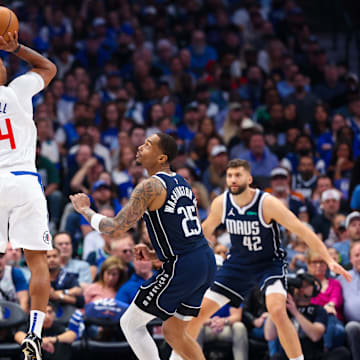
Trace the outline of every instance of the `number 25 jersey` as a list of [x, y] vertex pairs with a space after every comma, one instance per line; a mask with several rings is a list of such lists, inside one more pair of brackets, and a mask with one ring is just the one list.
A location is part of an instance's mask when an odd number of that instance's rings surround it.
[[264, 198], [270, 195], [256, 188], [254, 196], [251, 202], [243, 207], [237, 205], [231, 193], [227, 190], [224, 194], [223, 212], [222, 217], [222, 222], [225, 226], [227, 231], [230, 235], [231, 244], [230, 257], [229, 261], [245, 264], [252, 264], [272, 261], [276, 259], [284, 259], [285, 253], [280, 244], [279, 227], [275, 220], [266, 225], [262, 211]]
[[36, 172], [35, 166], [36, 146], [37, 131], [33, 119], [32, 97], [44, 88], [44, 81], [40, 75], [32, 71], [27, 73], [16, 78], [7, 86], [0, 86], [0, 173], [15, 171], [27, 171]]
[[177, 255], [181, 255], [208, 244], [202, 232], [200, 221], [197, 215], [197, 204], [196, 199], [189, 185], [183, 177], [174, 173], [170, 174], [162, 172], [159, 172], [152, 176], [159, 180], [163, 185], [167, 192], [166, 200], [160, 209], [153, 211], [147, 210], [143, 216], [146, 223], [149, 235], [153, 246], [160, 260], [164, 261]]

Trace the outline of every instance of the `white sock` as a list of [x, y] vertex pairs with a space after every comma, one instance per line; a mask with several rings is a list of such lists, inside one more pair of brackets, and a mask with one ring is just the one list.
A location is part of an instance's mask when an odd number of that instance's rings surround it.
[[169, 360], [183, 360], [181, 356], [177, 354], [174, 350], [172, 350]]
[[304, 360], [304, 355], [303, 354], [298, 357], [294, 358], [290, 358], [289, 360]]
[[45, 316], [45, 313], [38, 310], [31, 310], [30, 313], [30, 323], [29, 332], [33, 332], [34, 334], [40, 338], [41, 338], [41, 334], [44, 320]]

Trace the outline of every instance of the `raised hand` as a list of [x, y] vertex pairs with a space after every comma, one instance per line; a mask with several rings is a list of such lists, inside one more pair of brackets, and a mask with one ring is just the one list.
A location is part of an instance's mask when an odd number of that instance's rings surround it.
[[6, 41], [3, 36], [0, 36], [0, 50], [3, 50], [8, 52], [12, 52], [17, 49], [18, 45], [18, 34], [15, 30], [13, 34], [9, 32], [8, 31], [9, 41]]
[[84, 211], [90, 207], [90, 201], [89, 197], [86, 194], [82, 193], [78, 193], [80, 194], [70, 195], [69, 197], [76, 211], [82, 214]]

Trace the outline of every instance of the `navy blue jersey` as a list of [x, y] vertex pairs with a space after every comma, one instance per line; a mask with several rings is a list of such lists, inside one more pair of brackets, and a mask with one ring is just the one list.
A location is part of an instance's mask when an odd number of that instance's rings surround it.
[[153, 211], [145, 211], [144, 218], [151, 241], [159, 259], [164, 261], [177, 255], [185, 254], [207, 244], [207, 240], [203, 237], [200, 221], [197, 215], [197, 204], [196, 199], [189, 185], [184, 178], [176, 174], [169, 174], [162, 172], [158, 172], [153, 177], [161, 181], [167, 192], [166, 200], [160, 209]]
[[274, 220], [270, 224], [266, 224], [262, 213], [262, 206], [264, 198], [269, 195], [258, 189], [256, 189], [255, 195], [250, 203], [243, 207], [236, 204], [232, 194], [228, 191], [224, 192], [224, 197], [222, 221], [230, 235], [231, 245], [230, 257], [229, 261], [244, 264], [250, 264], [268, 262], [277, 259], [283, 259], [285, 253], [280, 244], [279, 231], [278, 225]]

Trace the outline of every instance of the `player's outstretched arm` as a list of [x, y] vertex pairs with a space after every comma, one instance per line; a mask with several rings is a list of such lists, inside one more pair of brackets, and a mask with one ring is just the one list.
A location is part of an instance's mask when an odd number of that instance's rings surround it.
[[208, 216], [204, 221], [202, 224], [202, 228], [205, 238], [210, 241], [215, 245], [215, 240], [213, 240], [213, 234], [218, 225], [220, 224], [222, 219], [223, 205], [223, 194], [215, 198], [212, 203], [210, 209]]
[[57, 71], [56, 65], [48, 59], [40, 54], [34, 50], [22, 44], [18, 44], [18, 36], [17, 31], [13, 34], [9, 32], [8, 35], [10, 40], [6, 42], [2, 36], [0, 36], [0, 49], [5, 51], [10, 52], [17, 56], [21, 59], [29, 63], [32, 67], [32, 71], [37, 73], [43, 78], [45, 87], [46, 87], [55, 76]]
[[264, 199], [263, 213], [265, 221], [269, 223], [273, 219], [291, 232], [302, 238], [310, 248], [317, 252], [324, 260], [327, 264], [330, 270], [342, 275], [347, 281], [351, 281], [351, 276], [344, 268], [331, 258], [326, 247], [317, 235], [299, 220], [281, 201], [270, 195]]
[[156, 179], [150, 178], [138, 184], [133, 191], [128, 203], [125, 206], [114, 218], [107, 217], [96, 213], [90, 208], [90, 202], [88, 196], [85, 194], [78, 194], [70, 196], [70, 198], [74, 206], [75, 210], [82, 214], [95, 229], [112, 237], [119, 235], [129, 230], [139, 220], [146, 210], [152, 203], [165, 190], [161, 183]]

